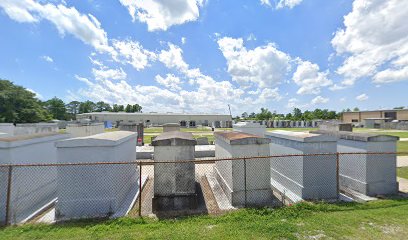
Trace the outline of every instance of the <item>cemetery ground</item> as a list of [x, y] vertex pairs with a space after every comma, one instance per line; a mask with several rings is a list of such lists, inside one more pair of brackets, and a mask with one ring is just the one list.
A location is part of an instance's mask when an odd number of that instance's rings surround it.
[[[380, 133], [388, 135], [397, 136], [403, 140], [398, 142], [397, 149], [398, 152], [408, 152], [408, 136], [408, 131], [398, 130], [390, 130], [374, 129], [358, 128], [354, 128], [353, 131], [358, 132], [365, 132]], [[181, 131], [186, 132], [191, 132], [195, 138], [202, 137], [208, 137], [208, 141], [214, 141], [213, 133], [210, 127], [199, 127], [195, 128], [181, 128]], [[152, 127], [150, 128], [145, 128], [145, 132], [144, 141], [145, 144], [151, 144], [151, 136], [156, 136], [163, 132], [163, 127]], [[281, 130], [294, 131], [309, 131], [316, 130], [316, 128], [267, 128], [267, 131]], [[232, 131], [232, 128], [218, 128], [214, 131]], [[113, 131], [118, 129], [108, 130]], [[407, 155], [406, 153], [401, 155]]]
[[74, 221], [50, 225], [40, 224], [28, 224], [20, 226], [7, 227], [0, 230], [0, 239], [205, 239], [271, 239], [276, 238], [283, 239], [325, 239], [329, 238], [340, 239], [404, 239], [408, 233], [408, 200], [398, 197], [380, 200], [365, 203], [346, 203], [338, 204], [316, 203], [302, 203], [287, 207], [272, 209], [265, 208], [259, 209], [242, 209], [217, 216], [208, 215], [171, 219], [160, 220], [149, 218], [121, 218], [113, 220], [88, 220]]

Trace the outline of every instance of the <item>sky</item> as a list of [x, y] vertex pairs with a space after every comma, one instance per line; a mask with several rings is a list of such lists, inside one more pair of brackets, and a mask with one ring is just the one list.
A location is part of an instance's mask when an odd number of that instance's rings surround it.
[[228, 113], [228, 104], [234, 116], [247, 112], [258, 112], [261, 107], [281, 113], [288, 113], [295, 107], [305, 110], [320, 108], [340, 111], [344, 109], [357, 107], [368, 110], [408, 106], [408, 23], [408, 2], [399, 0], [245, 0], [143, 0], [0, 0], [0, 78], [7, 79], [32, 91], [43, 101], [56, 96], [67, 102], [75, 100], [105, 101], [111, 104], [140, 104], [145, 112]]

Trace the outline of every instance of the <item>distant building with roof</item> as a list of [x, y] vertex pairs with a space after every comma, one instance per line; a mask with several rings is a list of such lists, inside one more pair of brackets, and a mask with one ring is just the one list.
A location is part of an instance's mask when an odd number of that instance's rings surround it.
[[77, 120], [85, 119], [89, 119], [93, 121], [100, 122], [104, 122], [109, 121], [115, 124], [122, 122], [133, 123], [142, 123], [146, 126], [160, 126], [167, 123], [179, 123], [181, 127], [196, 127], [197, 125], [208, 126], [217, 128], [222, 127], [232, 127], [232, 119], [231, 115], [221, 114], [207, 114], [201, 113], [197, 114], [179, 113], [159, 113], [155, 112], [145, 113], [137, 113], [115, 112], [94, 112], [90, 113], [77, 114]]

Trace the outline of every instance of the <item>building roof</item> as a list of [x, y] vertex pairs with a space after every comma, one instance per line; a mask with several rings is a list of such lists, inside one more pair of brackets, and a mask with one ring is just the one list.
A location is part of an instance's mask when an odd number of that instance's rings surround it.
[[381, 110], [366, 110], [358, 111], [342, 112], [345, 113], [354, 113], [369, 112], [387, 112], [402, 111], [408, 111], [408, 107], [407, 109], [393, 109], [389, 110], [391, 109]]

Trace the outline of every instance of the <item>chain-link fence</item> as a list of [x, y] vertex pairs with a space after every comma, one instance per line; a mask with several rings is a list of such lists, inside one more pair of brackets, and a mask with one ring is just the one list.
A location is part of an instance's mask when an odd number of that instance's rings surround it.
[[344, 194], [358, 193], [370, 196], [385, 194], [394, 194], [398, 192], [398, 184], [396, 180], [396, 157], [398, 153], [369, 153], [357, 152], [353, 153], [308, 154], [259, 156], [217, 159], [213, 158], [203, 158], [179, 161], [163, 161], [145, 160], [126, 162], [101, 162], [97, 163], [0, 165], [0, 223], [4, 225], [28, 222], [52, 222], [83, 218], [105, 218], [125, 216], [140, 216], [154, 214], [158, 216], [173, 216], [189, 214], [215, 214], [241, 207], [264, 206], [274, 207], [305, 200], [318, 200], [337, 201]]

